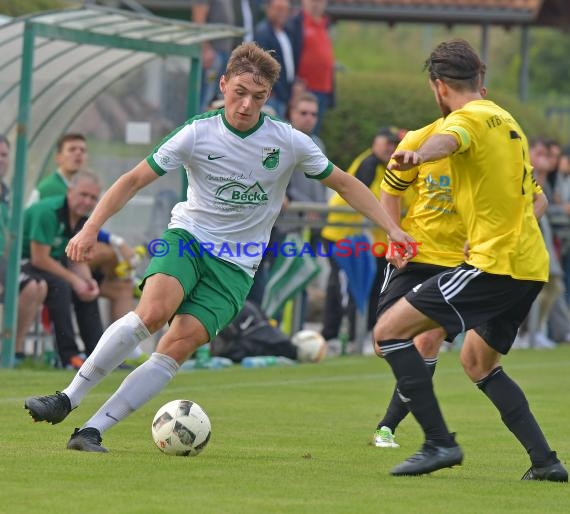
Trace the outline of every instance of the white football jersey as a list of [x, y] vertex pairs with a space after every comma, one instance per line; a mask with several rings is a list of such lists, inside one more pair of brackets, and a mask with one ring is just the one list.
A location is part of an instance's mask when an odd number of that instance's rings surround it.
[[169, 228], [183, 228], [192, 234], [201, 245], [213, 255], [239, 266], [252, 276], [257, 268], [270, 235], [271, 229], [281, 209], [286, 189], [293, 172], [304, 172], [308, 178], [323, 179], [331, 174], [333, 166], [310, 138], [287, 123], [262, 114], [258, 123], [248, 132], [240, 132], [229, 125], [222, 110], [206, 113], [192, 118], [165, 138], [146, 160], [159, 175], [171, 172], [178, 172], [181, 166], [185, 168], [188, 179], [187, 200], [179, 203], [173, 208]]

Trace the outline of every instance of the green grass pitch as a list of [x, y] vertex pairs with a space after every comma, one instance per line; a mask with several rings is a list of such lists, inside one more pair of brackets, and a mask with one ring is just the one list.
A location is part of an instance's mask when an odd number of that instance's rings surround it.
[[[65, 387], [73, 375], [66, 371], [0, 370], [0, 513], [108, 513], [228, 513], [232, 514], [279, 513], [419, 513], [570, 512], [570, 491], [568, 484], [519, 481], [529, 465], [525, 451], [503, 425], [492, 405], [462, 373], [457, 351], [441, 354], [434, 384], [447, 421], [466, 453], [463, 466], [422, 477], [390, 477], [390, 468], [416, 451], [421, 443], [421, 433], [412, 417], [404, 421], [397, 434], [401, 449], [379, 449], [371, 445], [371, 435], [395, 384], [386, 363], [374, 357], [340, 357], [317, 365], [243, 370], [239, 365], [225, 370], [181, 372], [163, 393], [103, 436], [110, 454], [85, 454], [64, 449], [70, 433], [93, 413], [126, 375], [121, 370], [106, 378], [63, 423], [53, 426], [43, 423], [34, 424], [22, 406], [25, 396], [52, 393]], [[532, 409], [563, 462], [570, 463], [569, 413], [570, 375], [570, 346], [550, 351], [516, 351], [504, 359], [505, 370], [525, 389]], [[180, 397], [197, 401], [210, 416], [214, 433], [208, 447], [196, 458], [170, 457], [159, 452], [151, 438], [150, 423], [161, 404]]]

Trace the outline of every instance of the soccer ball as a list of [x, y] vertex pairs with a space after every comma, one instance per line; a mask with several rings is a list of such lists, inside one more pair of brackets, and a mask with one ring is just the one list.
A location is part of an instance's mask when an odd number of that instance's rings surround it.
[[152, 437], [158, 448], [167, 455], [184, 456], [196, 456], [204, 449], [210, 439], [211, 433], [211, 423], [206, 413], [198, 404], [189, 400], [174, 400], [160, 407], [153, 420], [151, 427]]
[[298, 349], [297, 353], [299, 362], [310, 362], [317, 363], [325, 357], [327, 347], [326, 342], [320, 333], [312, 330], [301, 330], [294, 334], [291, 341]]

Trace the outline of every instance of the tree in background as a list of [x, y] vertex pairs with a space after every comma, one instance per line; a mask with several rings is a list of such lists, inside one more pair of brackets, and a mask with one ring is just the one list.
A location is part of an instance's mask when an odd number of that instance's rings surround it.
[[82, 3], [78, 1], [75, 2], [67, 0], [19, 0], [16, 2], [13, 0], [0, 0], [0, 14], [14, 17], [34, 13], [34, 12], [69, 7], [75, 5], [79, 6]]

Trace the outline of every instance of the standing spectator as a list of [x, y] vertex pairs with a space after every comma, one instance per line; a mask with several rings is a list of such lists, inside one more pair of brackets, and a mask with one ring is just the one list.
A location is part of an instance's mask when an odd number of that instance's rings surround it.
[[554, 190], [556, 184], [561, 154], [562, 149], [560, 144], [557, 140], [551, 139], [547, 139], [546, 143], [548, 151], [548, 180], [551, 188]]
[[[291, 123], [294, 128], [308, 135], [324, 154], [325, 152], [325, 146], [322, 140], [318, 136], [314, 134], [314, 130], [318, 117], [318, 99], [311, 93], [305, 92], [296, 98], [290, 110]], [[311, 180], [302, 174], [294, 174], [287, 189], [287, 198], [292, 201], [307, 202], [326, 203], [327, 199], [326, 192], [326, 187], [321, 184], [320, 181]]]
[[62, 366], [78, 369], [84, 362], [76, 343], [72, 319], [72, 305], [74, 308], [80, 333], [87, 356], [93, 351], [103, 331], [97, 300], [99, 293], [98, 283], [92, 278], [89, 266], [85, 263], [70, 263], [65, 256], [65, 248], [68, 242], [82, 227], [91, 211], [97, 203], [101, 189], [98, 177], [92, 173], [81, 171], [73, 176], [66, 196], [54, 196], [43, 199], [29, 207], [24, 214], [22, 258], [25, 259], [23, 269], [33, 276], [39, 276], [46, 281], [48, 288], [47, 297], [45, 301], [54, 330], [55, 341]]
[[[567, 217], [570, 216], [570, 145], [562, 149], [560, 157], [557, 177], [554, 194], [554, 201], [559, 207], [560, 211], [564, 213]], [[563, 266], [563, 271], [565, 276], [566, 296], [567, 303], [570, 300], [570, 239], [566, 238], [562, 240], [561, 255]]]
[[242, 39], [230, 38], [207, 41], [202, 44], [202, 83], [201, 88], [200, 111], [206, 111], [208, 107], [218, 96], [218, 86], [220, 78], [224, 71], [230, 54], [234, 47], [243, 41], [252, 41], [254, 37], [254, 29], [257, 22], [259, 11], [259, 2], [255, 0], [190, 0], [192, 13], [192, 22], [200, 24], [213, 23], [230, 25], [245, 28], [245, 34]]
[[[534, 336], [534, 347], [544, 349], [551, 349], [556, 347], [556, 342], [549, 337], [548, 322], [551, 312], [557, 301], [565, 296], [564, 275], [561, 263], [555, 247], [554, 237], [551, 224], [547, 215], [540, 218], [539, 224], [549, 256], [549, 271], [548, 280], [540, 292], [537, 299], [538, 305], [538, 330]], [[531, 139], [529, 153], [530, 161], [533, 167], [534, 175], [537, 182], [542, 188], [548, 199], [552, 202], [554, 194], [550, 184], [549, 177], [552, 171], [552, 161], [549, 154], [549, 146], [547, 141], [541, 138]], [[570, 331], [568, 322], [562, 332], [566, 334]], [[523, 341], [522, 347], [526, 346]]]
[[334, 67], [335, 67], [333, 46], [328, 32], [329, 21], [325, 14], [328, 0], [302, 0], [302, 10], [290, 19], [287, 26], [292, 40], [298, 77], [304, 81], [306, 89], [317, 96], [319, 103], [319, 116], [314, 132], [319, 135], [323, 117], [327, 109], [334, 106]]
[[[45, 281], [21, 271], [19, 275], [18, 317], [15, 340], [15, 353], [16, 361], [22, 361], [25, 356], [25, 338], [47, 294], [47, 285]], [[6, 248], [6, 233], [8, 229], [10, 204], [10, 191], [4, 179], [10, 166], [10, 143], [4, 135], [0, 134], [0, 303], [4, 303], [4, 286], [7, 269], [5, 252]]]
[[[294, 128], [308, 135], [322, 152], [325, 153], [325, 146], [322, 140], [313, 133], [318, 117], [318, 99], [312, 93], [303, 92], [294, 99], [290, 107], [290, 113], [291, 123]], [[326, 204], [327, 200], [327, 188], [318, 180], [311, 179], [301, 173], [294, 173], [290, 181], [286, 193], [288, 200], [295, 202], [306, 202]], [[317, 254], [317, 246], [320, 239], [320, 227], [312, 227], [302, 234], [310, 244], [315, 254]], [[307, 292], [304, 288], [302, 292], [301, 327], [304, 322], [307, 306]], [[309, 222], [318, 222], [321, 218], [322, 214], [313, 211], [305, 212], [305, 219]], [[293, 225], [288, 227], [288, 230], [301, 230], [304, 225], [298, 226]]]
[[[330, 212], [327, 218], [328, 225], [322, 229], [321, 235], [329, 247], [329, 262], [331, 267], [326, 290], [326, 294], [322, 335], [333, 346], [338, 344], [334, 341], [338, 338], [344, 312], [342, 287], [340, 275], [340, 268], [332, 254], [331, 247], [339, 241], [363, 232], [362, 224], [365, 220], [359, 213]], [[380, 186], [384, 177], [386, 166], [399, 141], [399, 137], [397, 129], [390, 127], [382, 127], [374, 137], [370, 147], [358, 156], [349, 167], [347, 172], [353, 175], [366, 185], [376, 197], [380, 199], [381, 191]], [[376, 273], [372, 290], [369, 297], [367, 317], [367, 329], [371, 330], [376, 320], [376, 305], [383, 274], [387, 263], [385, 257], [378, 257], [376, 261]], [[355, 305], [353, 299], [349, 296], [348, 307], [349, 327], [349, 336], [352, 340], [355, 335], [354, 321], [355, 317]], [[387, 242], [386, 235], [380, 228], [371, 230], [373, 242]], [[330, 207], [340, 207], [348, 205], [338, 194], [334, 194], [328, 202]]]
[[285, 25], [289, 16], [290, 6], [289, 0], [268, 0], [266, 4], [266, 18], [257, 25], [255, 32], [255, 40], [259, 46], [267, 50], [273, 50], [275, 59], [281, 64], [281, 70], [279, 78], [273, 87], [271, 95], [266, 105], [273, 108], [278, 116], [284, 119], [287, 115], [287, 111], [292, 92], [292, 88], [295, 78], [295, 64], [292, 43], [285, 29]]
[[308, 135], [323, 152], [325, 152], [325, 146], [323, 141], [314, 132], [319, 116], [319, 104], [317, 96], [307, 91], [300, 91], [293, 99], [290, 107], [289, 114], [291, 123], [295, 128]]
[[570, 216], [570, 146], [566, 146], [561, 151], [558, 169], [558, 174], [555, 186], [554, 197], [554, 202], [559, 205], [562, 205], [566, 214]]

